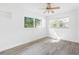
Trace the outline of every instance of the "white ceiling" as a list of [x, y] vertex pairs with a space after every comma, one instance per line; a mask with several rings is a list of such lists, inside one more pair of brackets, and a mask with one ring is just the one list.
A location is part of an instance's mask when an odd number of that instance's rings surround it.
[[[0, 7], [5, 7], [5, 8], [9, 7], [9, 8], [13, 8], [14, 7], [18, 8], [19, 7], [25, 9], [25, 10], [29, 10], [36, 13], [38, 13], [42, 15], [46, 15], [42, 13], [44, 12], [44, 9], [41, 8], [44, 8], [46, 6], [46, 3], [13, 3], [11, 4], [11, 3], [4, 3], [4, 4], [3, 3], [0, 3]], [[55, 10], [55, 13], [52, 14], [57, 14], [57, 13], [64, 13], [64, 12], [70, 11], [70, 10], [73, 10], [73, 9], [78, 8], [79, 5], [79, 3], [54, 3], [54, 5], [59, 6], [61, 8], [57, 10]], [[8, 6], [6, 7], [6, 6]]]
[[[21, 7], [25, 9], [27, 9], [34, 12], [38, 13], [43, 15], [44, 9], [41, 9], [47, 6], [46, 5], [45, 3], [27, 3], [25, 4], [19, 4], [20, 6]], [[56, 12], [52, 14], [60, 13], [63, 13], [74, 9], [78, 8], [79, 4], [77, 3], [52, 3], [55, 5], [60, 7], [60, 9], [54, 11]]]

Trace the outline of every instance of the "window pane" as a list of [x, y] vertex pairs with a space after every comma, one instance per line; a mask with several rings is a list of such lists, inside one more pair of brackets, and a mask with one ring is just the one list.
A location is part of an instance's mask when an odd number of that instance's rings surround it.
[[33, 28], [34, 26], [33, 18], [28, 17], [24, 17], [24, 27], [27, 28]]
[[37, 19], [35, 19], [35, 26], [36, 28], [40, 28], [41, 26], [41, 20]]

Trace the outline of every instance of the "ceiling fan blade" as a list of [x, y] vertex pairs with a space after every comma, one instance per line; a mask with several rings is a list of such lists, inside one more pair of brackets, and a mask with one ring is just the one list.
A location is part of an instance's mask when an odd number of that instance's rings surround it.
[[54, 8], [50, 8], [53, 9], [60, 9], [60, 7], [52, 7]]

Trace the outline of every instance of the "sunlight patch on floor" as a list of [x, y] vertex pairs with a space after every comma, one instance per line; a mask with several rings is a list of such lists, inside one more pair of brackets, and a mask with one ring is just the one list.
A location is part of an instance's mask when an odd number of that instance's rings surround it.
[[57, 39], [53, 40], [55, 39], [50, 39], [50, 42], [53, 43], [57, 43], [61, 41], [61, 39]]

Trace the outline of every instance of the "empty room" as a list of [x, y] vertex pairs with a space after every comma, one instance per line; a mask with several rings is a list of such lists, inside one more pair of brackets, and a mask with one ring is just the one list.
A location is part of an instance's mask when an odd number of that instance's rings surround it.
[[0, 3], [0, 55], [79, 55], [79, 25], [78, 27], [79, 23], [79, 3]]

